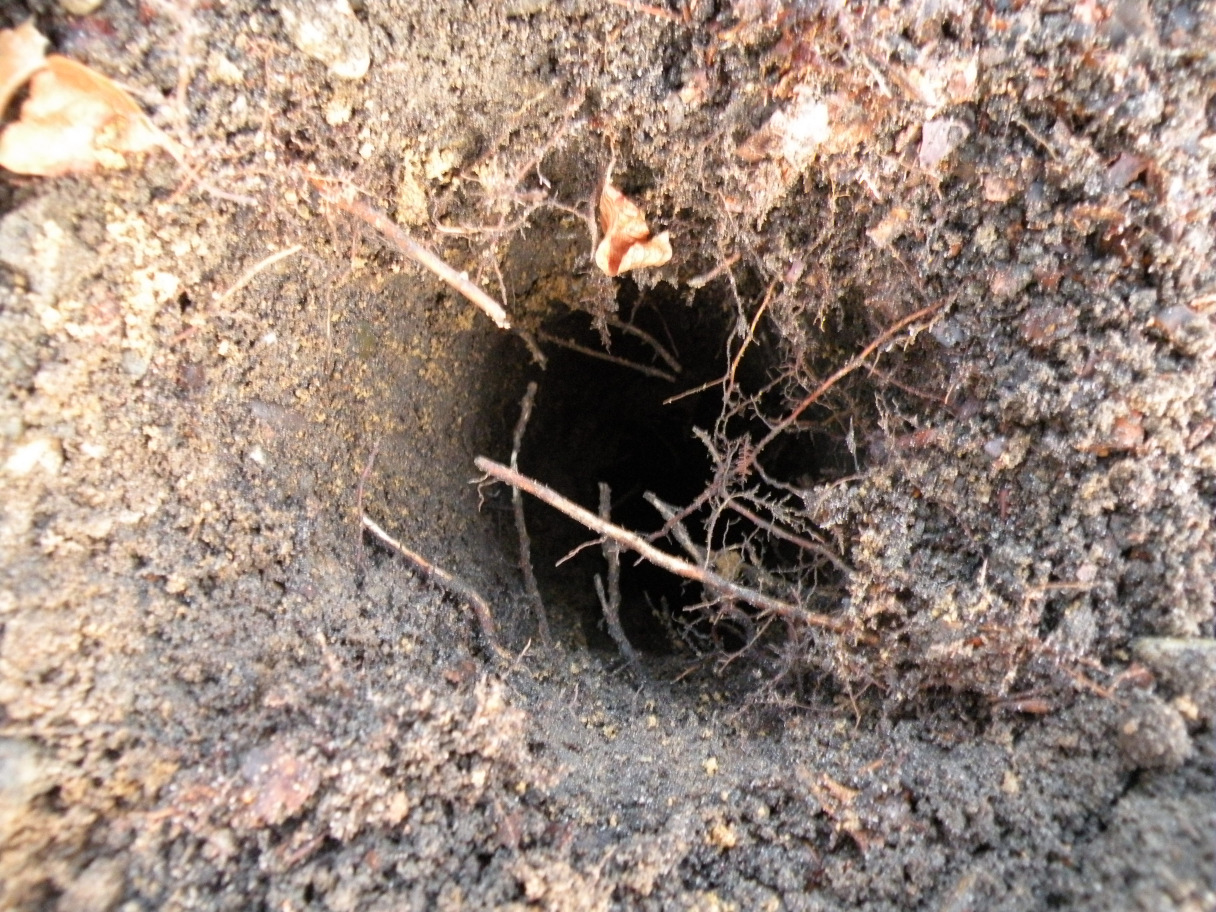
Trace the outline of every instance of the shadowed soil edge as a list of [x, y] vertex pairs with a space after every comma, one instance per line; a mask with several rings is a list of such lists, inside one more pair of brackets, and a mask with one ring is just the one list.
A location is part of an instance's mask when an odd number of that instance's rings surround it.
[[[36, 0], [0, 8], [0, 27], [32, 17], [55, 49], [122, 82], [184, 150], [97, 175], [0, 181], [0, 906], [7, 909], [1216, 909], [1216, 659], [1212, 512], [1216, 499], [1216, 10], [1211, 3], [914, 3], [884, 7], [768, 3], [416, 2], [106, 2], [85, 17]], [[476, 483], [475, 456], [506, 460], [527, 381], [539, 386], [519, 465], [589, 509], [610, 480], [615, 519], [647, 533], [662, 525], [640, 498], [645, 488], [680, 506], [713, 489], [688, 522], [715, 573], [840, 621], [844, 634], [731, 604], [623, 561], [621, 618], [642, 659], [626, 666], [604, 629], [593, 584], [605, 560], [596, 545], [553, 571], [563, 553], [592, 537], [531, 500], [524, 504], [554, 643], [545, 647], [522, 579], [510, 493]], [[524, 343], [319, 196], [317, 185], [356, 190], [496, 298], [548, 356], [542, 371]], [[671, 263], [608, 280], [592, 264], [591, 204], [609, 176], [672, 241]], [[494, 659], [468, 604], [362, 532], [359, 511], [487, 597], [509, 660]], [[847, 364], [854, 366], [763, 448], [768, 432]], [[654, 369], [649, 375], [550, 342], [555, 338]], [[859, 359], [888, 328], [924, 308], [927, 315]]]

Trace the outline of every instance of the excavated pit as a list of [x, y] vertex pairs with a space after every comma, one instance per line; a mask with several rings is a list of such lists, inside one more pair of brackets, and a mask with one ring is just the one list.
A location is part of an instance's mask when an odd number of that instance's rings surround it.
[[[708, 445], [724, 446], [723, 436], [761, 438], [768, 427], [752, 413], [723, 418], [723, 380], [739, 347], [738, 318], [725, 281], [695, 291], [662, 284], [643, 293], [627, 278], [617, 288], [620, 319], [658, 341], [680, 363], [677, 375], [644, 339], [614, 326], [608, 329], [609, 350], [587, 314], [571, 310], [546, 321], [542, 333], [669, 376], [663, 378], [556, 344], [547, 344], [548, 369], [532, 372], [539, 388], [519, 458], [521, 471], [589, 509], [596, 510], [601, 482], [611, 489], [611, 517], [614, 523], [644, 535], [658, 531], [664, 522], [644, 495], [648, 492], [678, 509], [694, 502], [714, 480], [715, 466]], [[612, 648], [594, 586], [594, 576], [605, 574], [605, 560], [592, 532], [557, 510], [528, 497], [525, 504], [534, 567], [543, 597], [556, 624], [577, 627], [590, 646]], [[711, 597], [699, 586], [627, 554], [622, 557], [621, 622], [630, 643], [643, 652], [668, 653], [679, 646], [684, 609], [694, 609]], [[841, 465], [842, 442], [826, 434], [792, 431], [770, 450], [768, 464], [780, 477], [807, 481]], [[749, 395], [765, 389], [756, 401], [766, 414], [780, 416], [785, 406], [778, 377], [782, 366], [776, 340], [762, 327], [734, 370], [737, 387]], [[711, 553], [754, 539], [756, 527], [728, 512], [713, 526]], [[764, 560], [786, 570], [797, 564], [797, 549], [764, 535]], [[695, 542], [705, 543], [708, 509], [702, 506], [683, 521]], [[513, 523], [500, 524], [504, 559], [518, 561], [518, 543]], [[670, 536], [655, 542], [669, 552], [690, 559]]]

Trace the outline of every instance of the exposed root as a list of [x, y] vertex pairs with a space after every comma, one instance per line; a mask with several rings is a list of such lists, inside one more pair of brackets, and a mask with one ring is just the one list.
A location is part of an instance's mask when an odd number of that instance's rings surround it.
[[[531, 545], [525, 520], [522, 494], [518, 488], [512, 488], [512, 501], [520, 549], [520, 568], [523, 576], [526, 592], [536, 614], [540, 636], [546, 646], [552, 646], [552, 639], [546, 611], [534, 571], [531, 556]], [[524, 435], [532, 411], [538, 384], [530, 381], [520, 405], [520, 414], [513, 434], [513, 446], [510, 463], [512, 469], [518, 470], [518, 459]]]
[[659, 379], [675, 383], [675, 376], [662, 370], [647, 365], [643, 365], [560, 338], [543, 331], [537, 331], [537, 338], [542, 341], [557, 345], [598, 360], [602, 360]]
[[261, 272], [279, 262], [297, 253], [302, 249], [302, 245], [296, 244], [268, 256], [251, 267], [231, 286], [221, 295], [217, 297], [212, 306], [217, 309], [251, 281]]
[[[602, 540], [602, 549], [607, 565], [607, 588], [597, 573], [594, 579], [595, 589], [603, 611], [608, 631], [622, 655], [635, 669], [639, 667], [638, 655], [626, 636], [620, 622], [621, 595], [620, 590], [620, 545], [612, 537], [604, 536]], [[606, 483], [599, 483], [599, 516], [606, 522], [610, 522], [611, 489]], [[519, 492], [519, 487], [512, 487], [515, 493]]]
[[916, 311], [900, 319], [876, 338], [860, 353], [839, 369], [800, 402], [786, 417], [774, 424], [770, 430], [750, 451], [734, 470], [739, 477], [747, 473], [752, 463], [766, 447], [798, 420], [801, 415], [846, 376], [864, 364], [869, 357], [892, 340], [900, 332], [920, 320], [932, 316], [945, 306], [949, 299], [944, 299]]
[[512, 657], [498, 642], [496, 629], [489, 604], [472, 586], [461, 578], [432, 563], [391, 536], [364, 513], [361, 518], [362, 525], [377, 538], [410, 562], [428, 579], [440, 585], [468, 602], [476, 615], [486, 643], [499, 659], [508, 660]]
[[608, 315], [605, 319], [606, 324], [619, 329], [623, 332], [630, 334], [641, 340], [652, 348], [661, 359], [677, 374], [681, 373], [683, 369], [678, 360], [660, 343], [650, 334], [631, 324]]
[[807, 551], [821, 556], [847, 576], [852, 576], [855, 571], [838, 555], [830, 548], [825, 545], [811, 541], [764, 519], [755, 513], [733, 500], [728, 500], [726, 506], [774, 536], [785, 540]]
[[518, 487], [534, 496], [600, 535], [614, 540], [621, 546], [636, 553], [648, 562], [684, 578], [700, 583], [711, 593], [741, 601], [765, 613], [775, 614], [790, 623], [824, 628], [840, 633], [857, 633], [850, 623], [822, 614], [809, 611], [796, 604], [784, 601], [734, 582], [708, 569], [696, 566], [657, 548], [635, 533], [615, 525], [569, 500], [542, 484], [488, 458], [478, 456], [475, 461], [477, 468], [492, 478]]
[[350, 194], [339, 192], [316, 178], [309, 179], [327, 202], [366, 222], [414, 262], [426, 268], [478, 307], [502, 329], [511, 329], [511, 322], [501, 304], [468, 279], [466, 275], [455, 270], [434, 253], [415, 240], [382, 213], [355, 199]]

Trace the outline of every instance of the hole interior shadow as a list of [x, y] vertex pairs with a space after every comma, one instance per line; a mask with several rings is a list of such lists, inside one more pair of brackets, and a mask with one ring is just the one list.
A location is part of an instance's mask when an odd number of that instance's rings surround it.
[[[712, 431], [722, 409], [722, 387], [715, 384], [699, 393], [664, 404], [673, 395], [720, 379], [730, 364], [727, 342], [737, 323], [733, 305], [707, 287], [686, 304], [677, 289], [663, 284], [639, 297], [632, 282], [625, 281], [619, 297], [622, 317], [669, 347], [683, 368], [675, 383], [552, 345], [520, 456], [520, 470], [591, 510], [598, 506], [600, 481], [612, 488], [612, 521], [641, 535], [659, 529], [664, 521], [643, 497], [648, 490], [675, 507], [685, 506], [701, 494], [712, 478], [711, 456], [692, 429]], [[526, 504], [534, 567], [553, 624], [579, 626], [590, 646], [615, 649], [602, 625], [602, 611], [593, 587], [593, 576], [605, 573], [605, 562], [595, 534], [553, 509], [530, 499]], [[641, 561], [626, 551], [621, 560], [621, 623], [634, 648], [653, 653], [671, 652], [670, 615], [704, 599], [701, 587]], [[605, 349], [587, 314], [572, 311], [546, 322], [546, 333], [599, 351]], [[781, 446], [782, 473], [814, 473], [816, 459], [809, 435], [792, 435]], [[610, 354], [635, 363], [665, 367], [646, 343], [613, 327], [610, 331]], [[767, 380], [776, 356], [758, 341], [736, 375], [741, 385], [759, 387]], [[722, 523], [713, 546], [727, 545], [745, 524]], [[731, 434], [750, 429], [755, 440], [765, 428], [756, 419], [738, 419]], [[685, 523], [695, 542], [704, 540], [701, 518], [695, 514]], [[675, 554], [680, 548], [669, 539], [656, 544]], [[557, 562], [581, 545], [587, 545], [559, 566]], [[780, 547], [767, 550], [780, 560]]]

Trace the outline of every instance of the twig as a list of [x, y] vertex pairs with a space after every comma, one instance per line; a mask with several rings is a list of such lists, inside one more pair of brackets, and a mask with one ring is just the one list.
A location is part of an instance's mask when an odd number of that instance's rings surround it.
[[[542, 641], [547, 646], [551, 646], [552, 640], [546, 611], [532, 565], [530, 539], [526, 527], [522, 494], [518, 488], [512, 488], [512, 500], [520, 550], [520, 567], [524, 580], [526, 593], [534, 608]], [[527, 424], [529, 420], [537, 391], [537, 383], [529, 382], [520, 406], [520, 415], [514, 430], [513, 445], [510, 463], [512, 469], [518, 470], [518, 458]]]
[[944, 299], [906, 316], [895, 323], [876, 338], [860, 353], [840, 368], [804, 399], [783, 419], [773, 426], [767, 435], [758, 442], [745, 459], [741, 460], [736, 469], [736, 474], [743, 474], [762, 451], [802, 415], [804, 411], [817, 401], [838, 382], [865, 362], [871, 354], [887, 343], [900, 331], [920, 319], [932, 315], [948, 302]]
[[726, 506], [776, 537], [786, 540], [807, 551], [817, 554], [826, 559], [847, 576], [852, 576], [855, 571], [831, 549], [823, 545], [809, 540], [762, 518], [757, 514], [739, 504], [733, 500], [728, 500]]
[[852, 632], [852, 625], [847, 622], [808, 610], [737, 584], [707, 569], [703, 569], [658, 549], [636, 534], [607, 521], [563, 497], [548, 487], [509, 468], [484, 457], [475, 458], [477, 468], [492, 478], [519, 487], [593, 531], [615, 540], [623, 547], [636, 553], [649, 562], [676, 575], [698, 582], [710, 590], [743, 601], [762, 611], [774, 613], [788, 621], [825, 628], [841, 633]]
[[672, 382], [676, 382], [676, 377], [657, 368], [639, 364], [553, 336], [546, 332], [538, 330], [536, 335], [539, 340], [557, 345], [587, 356], [634, 370], [645, 375]]
[[674, 373], [679, 374], [683, 369], [678, 360], [661, 345], [653, 336], [637, 327], [609, 315], [605, 320], [607, 325], [615, 327], [626, 333], [633, 335], [652, 347], [662, 360], [667, 363]]
[[309, 178], [326, 201], [369, 224], [408, 257], [431, 272], [478, 307], [502, 329], [511, 329], [511, 323], [502, 305], [476, 285], [463, 273], [458, 272], [400, 228], [384, 215], [352, 197], [329, 188], [315, 178]]
[[741, 258], [741, 254], [734, 253], [707, 272], [694, 277], [686, 282], [688, 286], [694, 289], [699, 289], [720, 276], [735, 265]]
[[707, 562], [704, 549], [695, 544], [683, 523], [677, 517], [677, 510], [650, 492], [645, 492], [643, 496], [660, 514], [666, 523], [670, 523], [672, 534], [690, 558], [703, 565]]
[[[616, 643], [623, 657], [636, 669], [640, 667], [638, 656], [621, 627], [619, 610], [621, 602], [620, 583], [620, 544], [606, 534], [602, 540], [602, 549], [607, 565], [607, 593], [599, 575], [594, 577], [594, 585], [603, 611], [609, 634]], [[608, 484], [601, 482], [599, 486], [599, 517], [606, 522], [610, 521], [611, 492]], [[514, 491], [519, 492], [519, 487], [514, 487]]]
[[363, 526], [380, 540], [409, 561], [428, 578], [464, 599], [471, 605], [482, 629], [483, 636], [494, 653], [501, 659], [509, 659], [510, 655], [498, 642], [495, 626], [488, 602], [469, 584], [459, 577], [430, 562], [391, 536], [368, 516], [364, 514], [361, 518]]
[[266, 257], [250, 268], [225, 292], [214, 301], [212, 307], [218, 308], [252, 280], [259, 273], [284, 259], [297, 253], [302, 249], [302, 245], [297, 244], [279, 251]]

